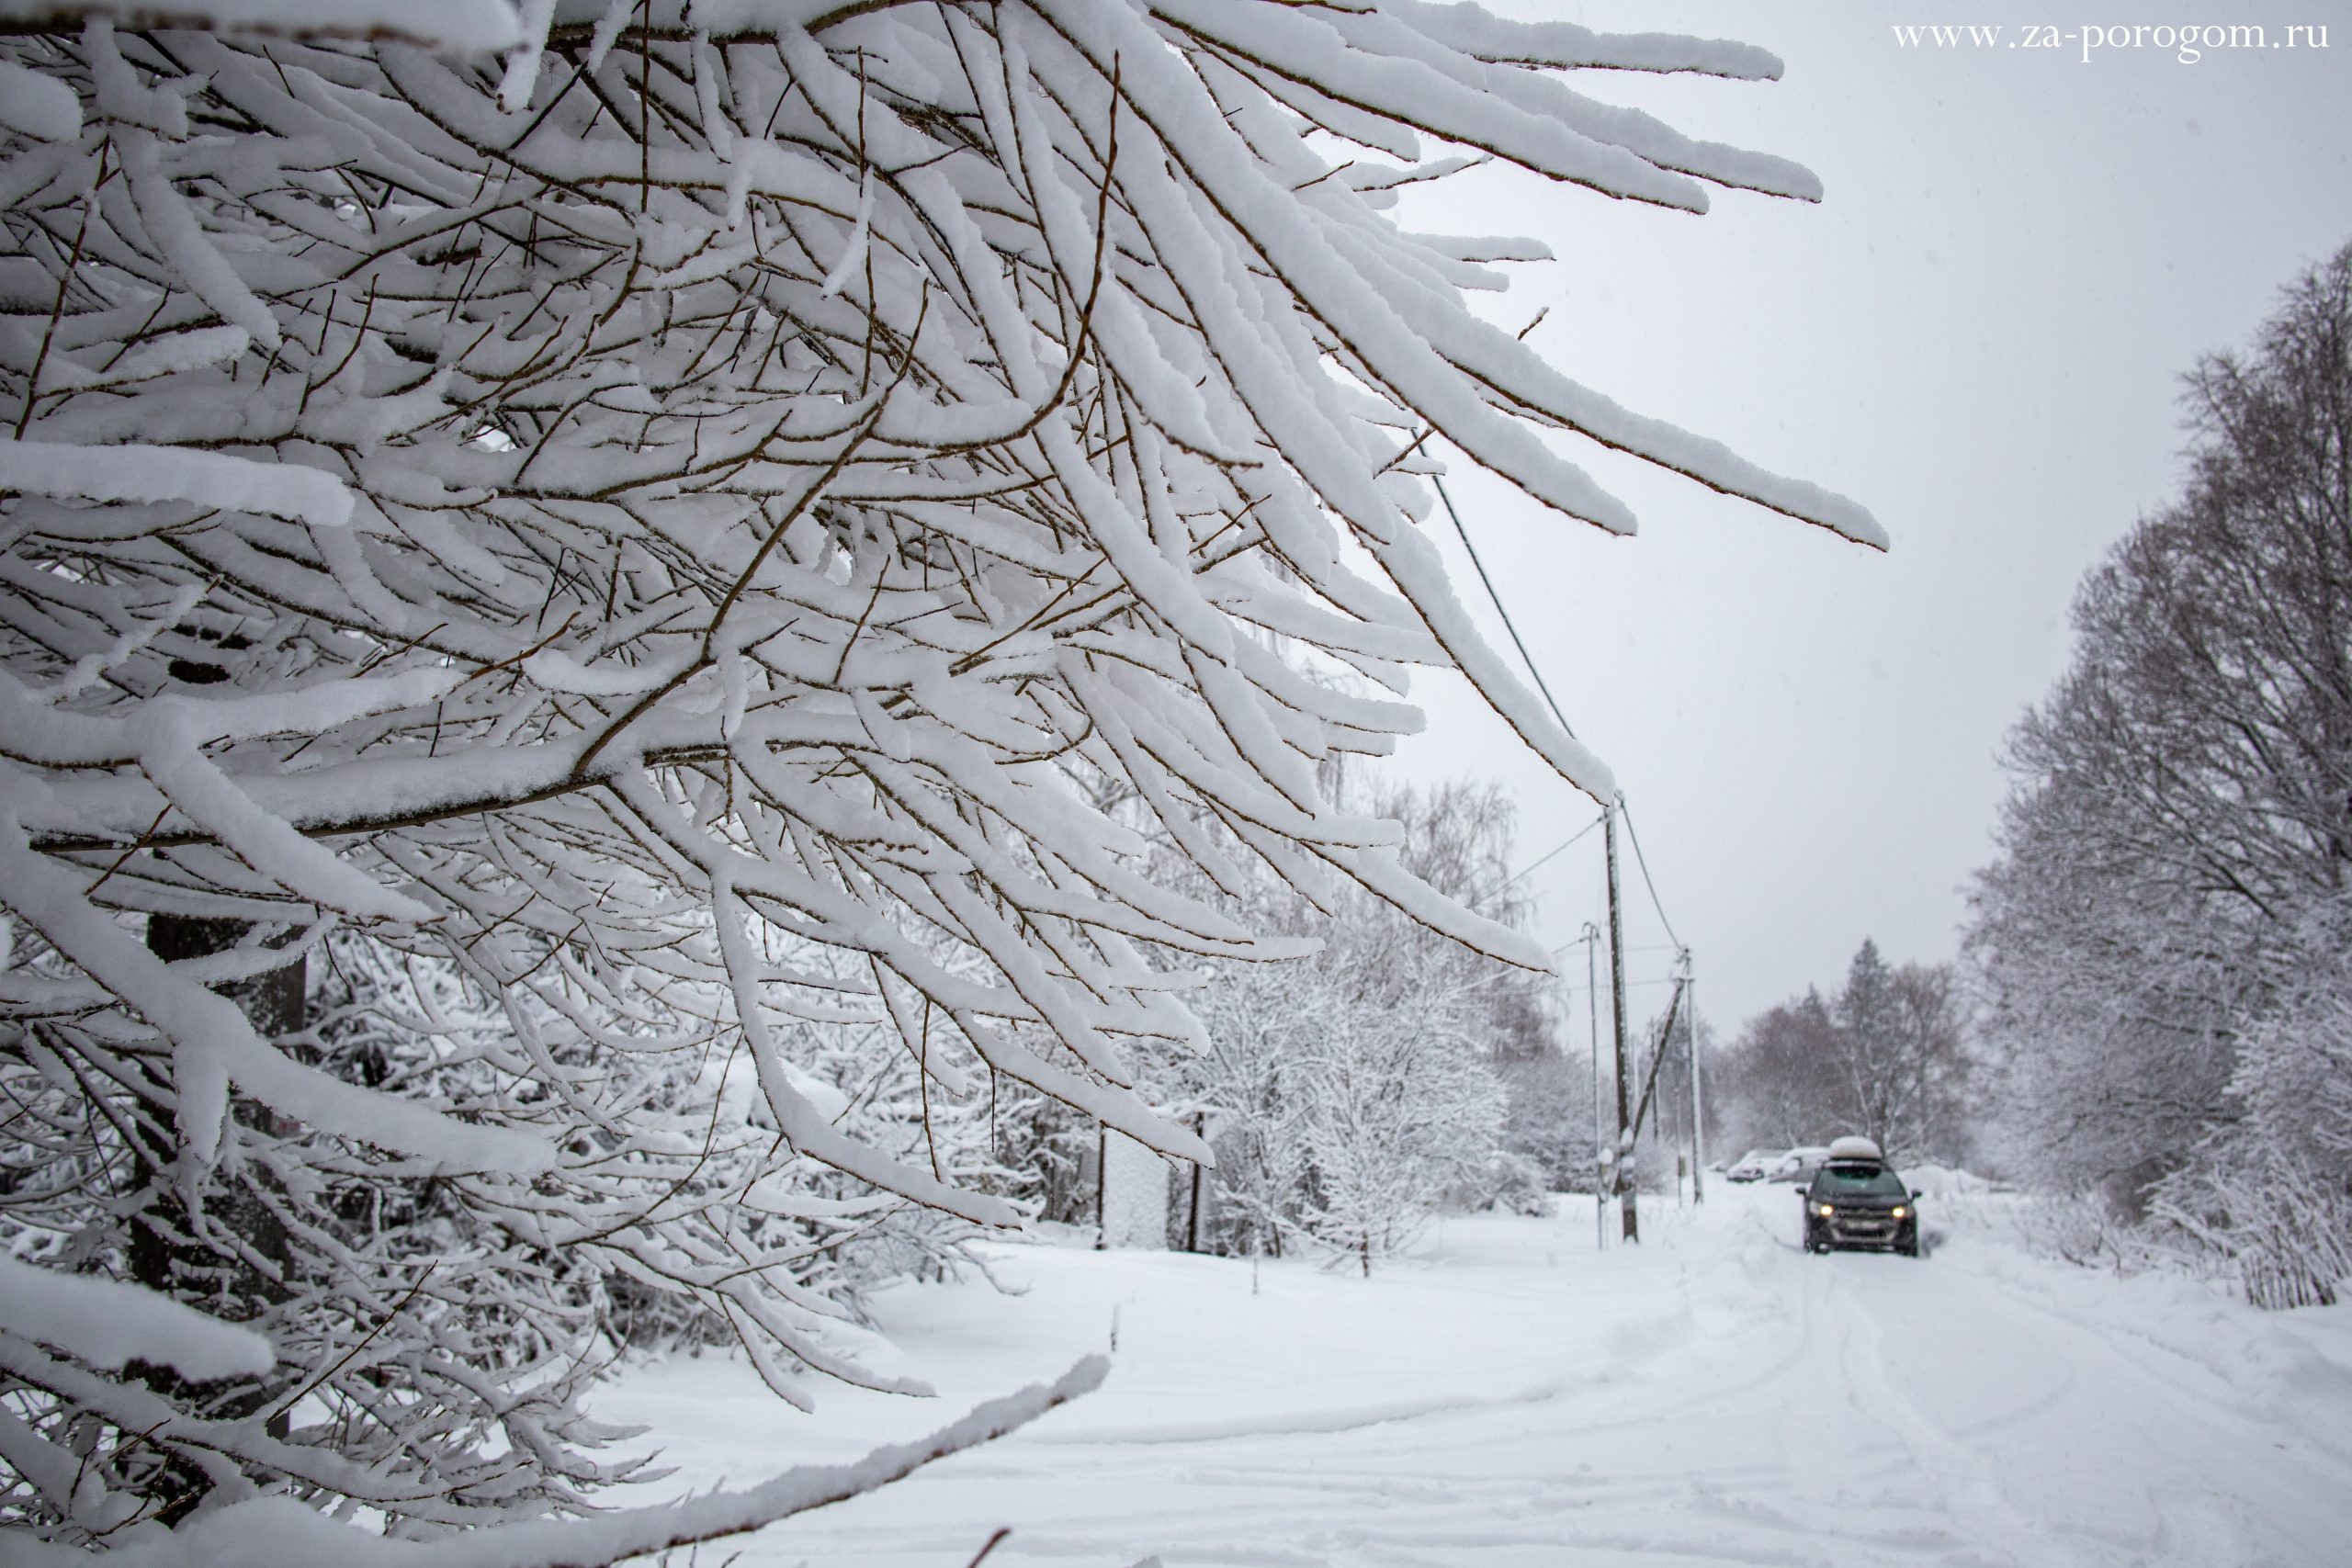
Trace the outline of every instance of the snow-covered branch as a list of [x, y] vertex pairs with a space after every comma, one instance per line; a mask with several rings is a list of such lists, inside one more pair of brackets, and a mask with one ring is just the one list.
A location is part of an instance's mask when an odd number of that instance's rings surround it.
[[[1542, 251], [1410, 236], [1390, 219], [1396, 187], [1472, 149], [1579, 186], [1695, 209], [1709, 184], [1810, 196], [1810, 176], [1571, 92], [1584, 67], [1772, 74], [1756, 51], [1503, 23], [1473, 7], [560, 0], [557, 3], [193, 0], [180, 6], [10, 2], [0, 59], [0, 882], [11, 945], [0, 982], [0, 1069], [23, 1112], [1, 1209], [17, 1255], [194, 1301], [272, 1338], [276, 1366], [223, 1382], [133, 1365], [109, 1384], [37, 1382], [28, 1442], [92, 1452], [91, 1496], [23, 1506], [61, 1540], [237, 1506], [256, 1489], [381, 1510], [395, 1534], [572, 1508], [629, 1468], [588, 1457], [615, 1438], [577, 1411], [632, 1291], [731, 1325], [771, 1384], [801, 1400], [800, 1371], [870, 1379], [836, 1342], [846, 1287], [830, 1273], [874, 1189], [982, 1224], [1022, 1217], [939, 1133], [1001, 1077], [1180, 1156], [1208, 1152], [1131, 1091], [1133, 1047], [1199, 1040], [1169, 967], [1305, 953], [1148, 874], [1141, 837], [1100, 803], [1115, 793], [1229, 890], [1238, 855], [1305, 890], [1346, 884], [1496, 958], [1542, 967], [1524, 935], [1435, 896], [1396, 862], [1393, 827], [1334, 806], [1317, 772], [1412, 730], [1411, 667], [1458, 668], [1570, 782], [1606, 796], [1610, 777], [1484, 646], [1420, 527], [1432, 434], [1566, 516], [1627, 529], [1631, 515], [1550, 443], [1566, 431], [1866, 541], [1878, 531], [1858, 508], [1618, 408], [1466, 309], [1467, 255]], [[832, 1029], [885, 1050], [846, 1089], [811, 1043]]]

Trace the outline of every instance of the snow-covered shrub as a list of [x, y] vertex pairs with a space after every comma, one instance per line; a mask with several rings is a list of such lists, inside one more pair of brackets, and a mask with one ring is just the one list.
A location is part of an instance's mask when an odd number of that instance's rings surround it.
[[1549, 1217], [1555, 1211], [1555, 1184], [1543, 1168], [1527, 1156], [1506, 1149], [1493, 1156], [1484, 1191], [1478, 1195], [1488, 1204], [1513, 1213], [1534, 1217]]
[[2156, 1188], [2156, 1213], [2232, 1262], [2250, 1302], [2270, 1309], [2334, 1303], [2341, 1282], [2352, 1277], [2352, 961], [2338, 941], [2304, 942], [2307, 959], [2280, 987], [2278, 1003], [2241, 1035], [2226, 1100], [2236, 1114], [2209, 1136], [2191, 1161]]
[[2340, 1284], [2352, 1277], [2352, 1201], [2339, 1184], [2313, 1172], [2290, 1151], [2252, 1147], [2232, 1138], [2232, 1155], [2204, 1159], [2165, 1186], [2154, 1210], [2157, 1217], [2230, 1262], [2249, 1302], [2258, 1307], [2278, 1309], [2335, 1304]]
[[1303, 1075], [1313, 1086], [1303, 1125], [1308, 1168], [1298, 1227], [1323, 1247], [1357, 1259], [1367, 1274], [1374, 1259], [1398, 1250], [1448, 1196], [1483, 1205], [1498, 1147], [1506, 1099], [1476, 1028], [1477, 1010], [1427, 965], [1392, 953], [1400, 973], [1395, 987], [1351, 998], [1325, 1017]]
[[[1396, 187], [1487, 154], [1606, 194], [1700, 210], [1708, 183], [1810, 197], [1810, 175], [1587, 99], [1558, 74], [1588, 68], [1776, 74], [1760, 51], [1392, 0], [1362, 8], [1077, 0], [803, 7], [751, 0], [371, 0], [220, 8], [212, 25], [144, 31], [154, 14], [204, 21], [206, 0], [14, 6], [0, 83], [0, 888], [15, 934], [0, 993], [0, 1072], [15, 1092], [5, 1235], [19, 1295], [58, 1307], [86, 1288], [164, 1334], [131, 1348], [68, 1309], [0, 1324], [6, 1529], [139, 1551], [168, 1522], [253, 1560], [331, 1561], [353, 1516], [413, 1539], [471, 1527], [483, 1562], [600, 1562], [728, 1532], [871, 1486], [1065, 1398], [1097, 1369], [842, 1471], [531, 1534], [616, 1475], [575, 1403], [610, 1278], [722, 1314], [780, 1394], [806, 1400], [805, 1371], [876, 1382], [829, 1345], [837, 1241], [898, 1201], [989, 1225], [1020, 1218], [972, 1143], [936, 1135], [1004, 1078], [1180, 1156], [1205, 1152], [1131, 1093], [1131, 1047], [1199, 1041], [1177, 970], [1305, 952], [1146, 877], [1140, 840], [1074, 780], [1115, 781], [1214, 886], [1237, 892], [1249, 864], [1323, 899], [1343, 886], [1512, 963], [1544, 963], [1524, 935], [1433, 896], [1397, 861], [1394, 827], [1326, 799], [1317, 768], [1410, 729], [1409, 667], [1457, 667], [1566, 777], [1605, 795], [1608, 777], [1482, 646], [1419, 525], [1441, 442], [1566, 515], [1623, 530], [1632, 518], [1538, 434], [1580, 435], [1866, 540], [1867, 515], [1592, 394], [1463, 304], [1530, 243], [1416, 237], [1390, 219]], [[888, 1130], [837, 1115], [841, 1030], [900, 1063]], [[288, 1028], [294, 970], [350, 953], [374, 976]], [[1310, 675], [1328, 666], [1389, 689], [1374, 698]]]
[[2277, 1004], [2241, 1032], [2226, 1098], [2240, 1114], [2222, 1136], [2231, 1156], [2252, 1153], [2288, 1160], [2308, 1184], [2343, 1197], [2352, 1197], [2352, 930], [2346, 930], [2343, 912], [2329, 910], [2335, 919], [2315, 923], [2295, 944], [2300, 955], [2292, 973], [2277, 987]]

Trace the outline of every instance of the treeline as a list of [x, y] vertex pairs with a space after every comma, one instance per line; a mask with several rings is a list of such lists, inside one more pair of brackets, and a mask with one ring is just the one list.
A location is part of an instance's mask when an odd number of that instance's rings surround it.
[[1999, 828], [2000, 858], [1979, 878], [1971, 947], [2002, 1073], [2001, 1119], [2011, 1159], [2047, 1188], [2095, 1196], [2120, 1219], [2234, 1262], [2253, 1301], [2280, 1306], [2329, 1301], [2352, 1261], [2352, 247], [2294, 283], [2248, 354], [2209, 356], [2188, 376], [2188, 479], [2178, 500], [2142, 522], [2083, 582], [2075, 607], [2075, 652], [2065, 677], [2016, 730], [2008, 760], [2016, 780]]
[[1963, 1010], [1953, 965], [1888, 963], [1868, 938], [1855, 953], [1843, 984], [1828, 998], [1814, 987], [1750, 1019], [1710, 1068], [1714, 1145], [1728, 1156], [1747, 1147], [1818, 1145], [1849, 1133], [1871, 1137], [1897, 1161], [1958, 1163], [1971, 1154], [1977, 1082], [1966, 1048]]

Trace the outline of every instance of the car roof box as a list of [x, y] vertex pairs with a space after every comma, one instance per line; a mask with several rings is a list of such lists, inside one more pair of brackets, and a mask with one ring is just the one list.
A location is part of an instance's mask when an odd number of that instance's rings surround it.
[[1883, 1163], [1884, 1156], [1879, 1145], [1871, 1138], [1849, 1135], [1835, 1139], [1827, 1149], [1831, 1160], [1865, 1160]]

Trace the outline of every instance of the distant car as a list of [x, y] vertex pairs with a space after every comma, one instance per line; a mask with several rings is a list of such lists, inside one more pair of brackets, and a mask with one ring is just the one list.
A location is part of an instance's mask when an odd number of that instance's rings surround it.
[[1804, 1190], [1804, 1246], [1808, 1254], [1847, 1249], [1887, 1250], [1915, 1258], [1919, 1255], [1918, 1191], [1910, 1189], [1867, 1139], [1839, 1141], [1840, 1145], [1864, 1145], [1867, 1156], [1849, 1146], [1845, 1157], [1833, 1156], [1820, 1166]]
[[1747, 1183], [1764, 1179], [1782, 1156], [1782, 1150], [1756, 1149], [1750, 1151], [1731, 1166], [1726, 1173], [1726, 1179], [1735, 1183]]
[[1810, 1181], [1814, 1175], [1829, 1157], [1827, 1146], [1802, 1146], [1787, 1151], [1770, 1172], [1770, 1179], [1776, 1182], [1804, 1183]]

